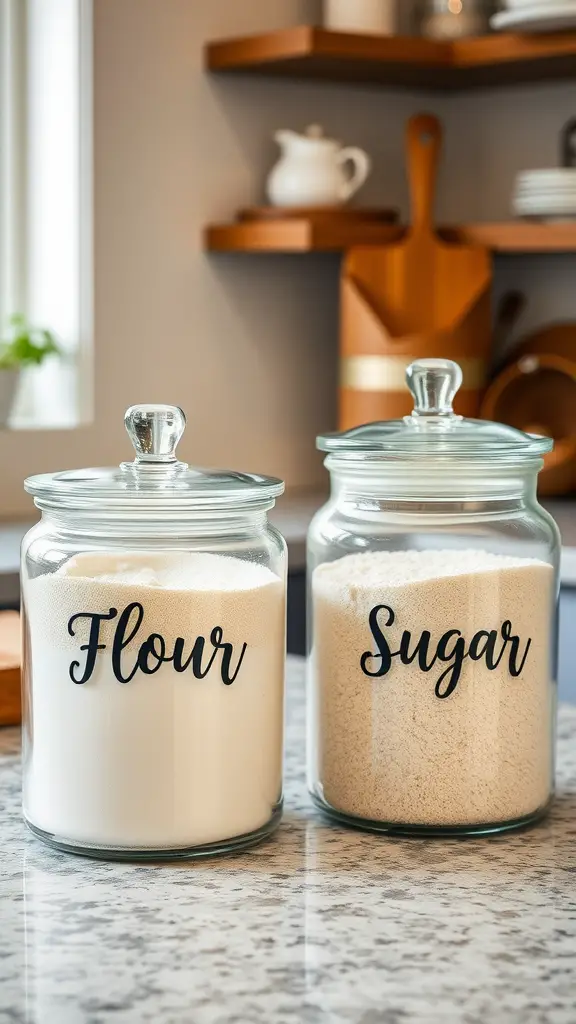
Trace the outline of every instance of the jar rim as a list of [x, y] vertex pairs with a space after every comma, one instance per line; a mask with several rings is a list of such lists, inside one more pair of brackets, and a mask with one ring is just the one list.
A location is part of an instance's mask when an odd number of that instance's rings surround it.
[[329, 460], [335, 464], [366, 464], [409, 463], [413, 465], [418, 462], [428, 464], [433, 462], [446, 467], [452, 462], [474, 464], [480, 469], [498, 464], [504, 467], [521, 465], [539, 460], [553, 449], [555, 443], [550, 438], [526, 435], [532, 443], [492, 445], [479, 448], [477, 444], [460, 443], [455, 445], [446, 440], [429, 443], [430, 438], [410, 439], [403, 443], [372, 442], [350, 439], [349, 444], [340, 433], [318, 438], [317, 449], [327, 454]]
[[175, 483], [170, 487], [144, 487], [124, 476], [117, 470], [83, 470], [33, 476], [25, 480], [24, 489], [34, 497], [36, 506], [42, 509], [54, 508], [63, 511], [89, 511], [119, 515], [129, 518], [130, 514], [152, 516], [178, 515], [183, 517], [196, 511], [249, 511], [272, 506], [277, 498], [284, 493], [285, 485], [280, 479], [244, 474], [229, 474], [229, 486], [224, 486], [220, 476], [216, 488], [209, 485], [210, 476], [206, 476], [202, 485], [191, 489], [185, 484], [180, 489]]

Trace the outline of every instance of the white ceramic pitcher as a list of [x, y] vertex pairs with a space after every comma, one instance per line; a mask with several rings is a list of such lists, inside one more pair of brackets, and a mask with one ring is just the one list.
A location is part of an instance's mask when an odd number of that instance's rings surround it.
[[[359, 190], [368, 178], [371, 168], [371, 160], [367, 153], [356, 147], [342, 147], [339, 142], [325, 137], [322, 128], [318, 126], [310, 126], [303, 136], [289, 129], [276, 132], [275, 139], [281, 147], [281, 157], [269, 176], [267, 187], [269, 200], [276, 207], [326, 207], [343, 205]], [[352, 176], [348, 175], [345, 166], [348, 162], [354, 166]]]

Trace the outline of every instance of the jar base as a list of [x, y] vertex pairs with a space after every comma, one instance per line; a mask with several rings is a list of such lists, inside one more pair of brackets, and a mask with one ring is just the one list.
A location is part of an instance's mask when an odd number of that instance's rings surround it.
[[327, 804], [319, 795], [311, 791], [310, 796], [315, 806], [327, 817], [341, 825], [358, 830], [385, 835], [424, 838], [479, 837], [516, 831], [528, 828], [537, 824], [549, 813], [553, 798], [545, 805], [530, 814], [505, 822], [485, 824], [449, 825], [414, 825], [373, 821], [344, 813]]
[[24, 816], [24, 821], [34, 836], [55, 850], [99, 860], [130, 862], [154, 862], [195, 859], [236, 853], [256, 845], [271, 837], [280, 825], [283, 813], [283, 804], [281, 801], [274, 809], [273, 815], [265, 825], [255, 831], [225, 840], [201, 846], [171, 849], [159, 848], [137, 849], [106, 847], [94, 847], [64, 839], [46, 832], [33, 824]]

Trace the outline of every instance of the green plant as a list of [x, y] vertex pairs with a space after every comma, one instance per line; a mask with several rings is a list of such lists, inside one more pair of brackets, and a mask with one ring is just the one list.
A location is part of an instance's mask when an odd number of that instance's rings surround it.
[[7, 328], [4, 336], [0, 340], [0, 370], [16, 369], [29, 366], [40, 365], [48, 356], [61, 354], [54, 335], [49, 330], [31, 326], [24, 315], [16, 314], [8, 319]]

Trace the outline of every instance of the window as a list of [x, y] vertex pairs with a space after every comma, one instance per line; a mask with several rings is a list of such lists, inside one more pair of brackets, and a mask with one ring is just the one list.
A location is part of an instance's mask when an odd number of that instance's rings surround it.
[[3, 320], [12, 313], [23, 312], [33, 324], [53, 330], [61, 344], [64, 356], [23, 374], [10, 425], [16, 428], [45, 428], [72, 427], [91, 418], [90, 384], [92, 263], [91, 248], [92, 197], [91, 190], [91, 0], [0, 0], [0, 110], [1, 134], [0, 205], [0, 311]]

